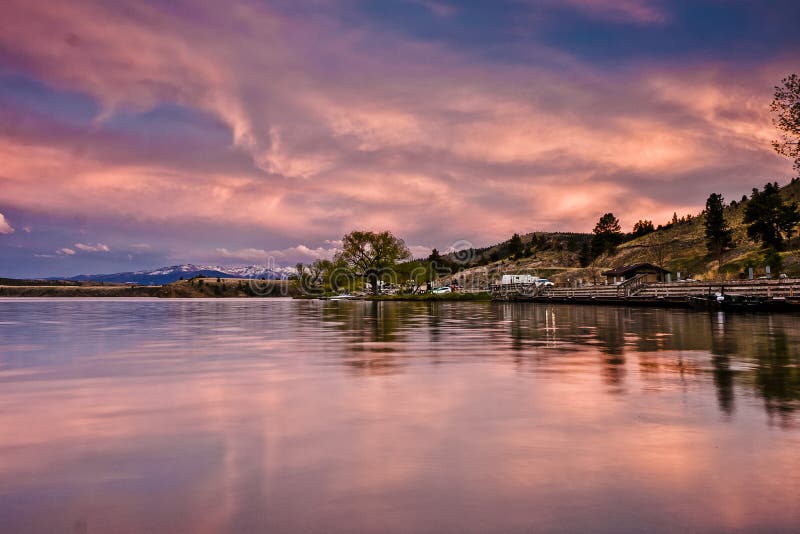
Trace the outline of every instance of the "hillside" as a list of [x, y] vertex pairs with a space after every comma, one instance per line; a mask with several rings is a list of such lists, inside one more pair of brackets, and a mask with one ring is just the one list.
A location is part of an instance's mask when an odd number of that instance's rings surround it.
[[[515, 259], [509, 252], [509, 241], [467, 253], [471, 254], [466, 268], [455, 276], [442, 276], [436, 283], [447, 283], [455, 278], [467, 287], [482, 287], [506, 273], [531, 273], [561, 283], [571, 283], [577, 280], [601, 282], [600, 273], [607, 269], [637, 262], [660, 264], [674, 273], [681, 272], [681, 277], [710, 278], [738, 278], [751, 266], [755, 269], [756, 276], [763, 275], [766, 262], [761, 245], [749, 239], [743, 221], [745, 208], [740, 199], [726, 199], [730, 204], [725, 209], [725, 218], [733, 233], [734, 247], [723, 254], [719, 273], [716, 259], [706, 248], [704, 231], [704, 217], [699, 214], [687, 220], [661, 228], [651, 233], [622, 243], [612, 255], [605, 254], [597, 258], [586, 267], [580, 267], [580, 246], [591, 238], [591, 234], [545, 233], [528, 234], [521, 236], [526, 248], [525, 256]], [[790, 276], [800, 276], [800, 255], [798, 251], [799, 239], [795, 237], [786, 251], [780, 254], [783, 266], [780, 271]], [[792, 201], [800, 201], [800, 180], [782, 187], [781, 191], [785, 198]], [[543, 236], [536, 240], [538, 246], [530, 247], [535, 236]], [[444, 257], [453, 261], [456, 255], [450, 254]]]
[[[692, 219], [621, 244], [613, 255], [597, 258], [591, 267], [614, 267], [639, 262], [663, 263], [664, 267], [671, 271], [702, 278], [718, 277], [735, 278], [752, 266], [758, 275], [763, 275], [766, 262], [761, 245], [749, 239], [746, 232], [746, 226], [743, 221], [745, 208], [743, 203], [738, 202], [725, 208], [725, 218], [733, 233], [734, 247], [723, 254], [721, 267], [718, 273], [718, 265], [715, 257], [707, 251], [705, 241], [704, 216], [697, 216]], [[797, 249], [797, 238], [780, 254], [783, 266], [782, 272], [794, 276], [800, 275], [800, 258]], [[800, 201], [800, 180], [783, 187], [781, 191], [785, 198], [792, 201]]]
[[556, 279], [565, 276], [579, 268], [581, 248], [589, 245], [592, 234], [584, 233], [550, 232], [531, 232], [520, 236], [524, 251], [518, 258], [511, 253], [510, 241], [504, 242], [480, 249], [474, 249], [448, 254], [443, 257], [451, 268], [458, 273], [454, 276], [442, 276], [435, 281], [438, 286], [449, 283], [454, 279], [466, 287], [484, 288], [492, 281], [507, 273], [529, 273]]

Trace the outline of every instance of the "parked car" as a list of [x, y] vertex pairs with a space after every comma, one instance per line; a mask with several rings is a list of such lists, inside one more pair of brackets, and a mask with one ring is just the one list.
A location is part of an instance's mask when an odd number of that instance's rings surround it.
[[432, 289], [431, 292], [435, 294], [442, 294], [451, 293], [452, 291], [451, 287], [447, 286], [442, 286], [444, 287], [440, 287]]

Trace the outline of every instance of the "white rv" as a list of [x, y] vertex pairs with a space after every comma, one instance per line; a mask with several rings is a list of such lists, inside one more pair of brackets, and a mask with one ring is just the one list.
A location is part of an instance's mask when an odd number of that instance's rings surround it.
[[502, 276], [500, 283], [500, 285], [536, 285], [537, 287], [542, 286], [553, 286], [552, 282], [545, 278], [540, 278], [533, 275], [523, 274], [507, 274]]
[[526, 275], [506, 274], [502, 276], [501, 281], [501, 285], [524, 284], [534, 284], [537, 278], [532, 275]]

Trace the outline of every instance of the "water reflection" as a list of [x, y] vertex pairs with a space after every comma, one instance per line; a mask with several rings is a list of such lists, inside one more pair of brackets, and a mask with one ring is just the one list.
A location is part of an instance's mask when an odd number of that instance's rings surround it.
[[72, 300], [0, 302], [0, 532], [78, 531], [97, 532], [488, 531], [794, 531], [800, 520], [795, 498], [800, 494], [800, 427], [800, 323], [797, 316], [716, 315], [673, 310], [476, 303], [411, 303], [221, 300], [197, 301]]
[[[662, 371], [683, 375], [707, 369], [711, 371], [720, 409], [726, 415], [734, 411], [734, 385], [747, 389], [755, 389], [769, 414], [779, 416], [781, 426], [796, 423], [795, 415], [800, 405], [800, 322], [796, 315], [778, 315], [768, 316], [748, 315], [702, 314], [677, 310], [555, 306], [549, 307], [508, 304], [500, 312], [512, 323], [508, 331], [513, 340], [512, 348], [519, 351], [537, 347], [556, 331], [558, 341], [567, 343], [561, 350], [570, 350], [579, 345], [597, 345], [603, 365], [601, 369], [607, 383], [620, 387], [609, 391], [622, 392], [627, 368], [626, 355], [634, 355], [641, 367], [638, 377], [644, 381], [655, 380]], [[648, 353], [670, 352], [676, 356], [673, 360], [659, 362]], [[708, 362], [694, 356], [690, 362], [683, 361], [682, 353], [709, 353]], [[556, 349], [551, 343], [547, 349]]]

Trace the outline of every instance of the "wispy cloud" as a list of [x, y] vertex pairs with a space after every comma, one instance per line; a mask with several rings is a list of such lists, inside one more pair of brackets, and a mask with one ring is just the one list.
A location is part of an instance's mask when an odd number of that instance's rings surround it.
[[430, 11], [430, 12], [438, 17], [446, 18], [452, 16], [457, 13], [457, 8], [452, 4], [444, 1], [436, 0], [406, 0], [410, 3], [419, 5]]
[[661, 24], [669, 21], [669, 14], [657, 3], [651, 0], [545, 0], [553, 4], [570, 7], [592, 17], [615, 21], [642, 24]]
[[56, 251], [57, 254], [62, 255], [72, 256], [76, 254], [76, 251], [72, 249], [65, 247]]
[[80, 243], [75, 243], [74, 247], [82, 251], [87, 252], [109, 252], [110, 248], [106, 245], [101, 243], [93, 244], [95, 245]]

